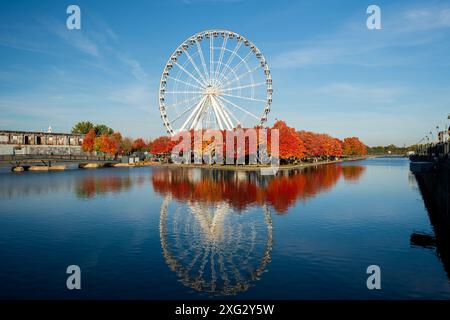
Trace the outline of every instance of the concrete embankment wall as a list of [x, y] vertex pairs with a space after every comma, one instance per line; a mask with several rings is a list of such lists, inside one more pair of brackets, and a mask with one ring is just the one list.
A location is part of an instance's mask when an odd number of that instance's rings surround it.
[[427, 207], [432, 219], [439, 221], [439, 224], [443, 224], [450, 227], [450, 161], [446, 160], [438, 164], [434, 170], [426, 173], [420, 173], [415, 175], [419, 185], [420, 190], [425, 201]]

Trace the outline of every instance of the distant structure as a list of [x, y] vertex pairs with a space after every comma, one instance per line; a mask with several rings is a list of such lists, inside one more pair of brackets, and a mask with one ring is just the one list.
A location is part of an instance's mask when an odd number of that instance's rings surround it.
[[4, 155], [11, 154], [58, 154], [62, 155], [69, 154], [79, 154], [83, 153], [81, 147], [83, 143], [84, 135], [82, 134], [58, 133], [54, 133], [51, 127], [49, 127], [47, 132], [23, 131], [0, 130], [0, 154]]

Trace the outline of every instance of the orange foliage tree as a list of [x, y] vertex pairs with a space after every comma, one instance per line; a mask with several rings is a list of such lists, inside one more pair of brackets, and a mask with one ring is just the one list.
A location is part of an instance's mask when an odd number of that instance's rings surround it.
[[90, 130], [86, 135], [84, 139], [83, 138], [82, 150], [86, 152], [92, 152], [94, 149], [94, 141], [96, 137], [96, 133], [94, 129], [90, 129]]
[[350, 138], [345, 138], [342, 144], [343, 155], [348, 156], [366, 155], [367, 154], [367, 150], [365, 145], [356, 137], [348, 137]]
[[290, 162], [295, 159], [300, 159], [304, 157], [306, 150], [305, 146], [300, 138], [297, 134], [294, 128], [288, 127], [284, 121], [278, 120], [271, 129], [279, 129], [279, 159], [285, 162]]
[[145, 151], [147, 147], [146, 143], [145, 142], [142, 138], [138, 138], [134, 140], [132, 146], [132, 151]]

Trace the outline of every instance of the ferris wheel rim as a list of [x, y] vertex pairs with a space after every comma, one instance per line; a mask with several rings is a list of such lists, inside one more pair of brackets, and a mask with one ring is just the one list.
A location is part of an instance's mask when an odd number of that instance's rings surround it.
[[[263, 126], [266, 121], [272, 102], [272, 79], [270, 69], [263, 53], [255, 44], [239, 33], [226, 29], [208, 29], [189, 36], [173, 51], [166, 63], [160, 78], [159, 93], [159, 109], [163, 124], [168, 134], [173, 135], [181, 131], [186, 130], [186, 123], [176, 130], [171, 124], [177, 120], [179, 116], [174, 120], [169, 118], [167, 112], [168, 107], [165, 102], [166, 93], [166, 83], [170, 80], [183, 83], [195, 89], [190, 92], [185, 91], [184, 94], [195, 94], [202, 95], [202, 91], [195, 91], [211, 83], [211, 75], [214, 69], [214, 76], [213, 83], [227, 93], [220, 93], [229, 98], [233, 97], [256, 102], [264, 103], [262, 115], [258, 116], [252, 113], [251, 117], [258, 119], [254, 125], [259, 126]], [[240, 79], [244, 74], [235, 78], [224, 83], [221, 82], [226, 74], [225, 68], [231, 68], [229, 59], [233, 60], [236, 55], [241, 59], [234, 69], [242, 63], [246, 65], [248, 73], [255, 72], [259, 69], [263, 69], [265, 83], [254, 84], [252, 78], [252, 84], [246, 86], [240, 84]], [[216, 120], [218, 124], [221, 117], [223, 124], [220, 128], [229, 129], [235, 128], [241, 124], [236, 117], [234, 120], [235, 125], [231, 119], [230, 114], [234, 117], [233, 113], [225, 107], [225, 103], [236, 108], [236, 104], [228, 102], [226, 98], [218, 95], [216, 99], [206, 102], [202, 100], [200, 102], [195, 99], [198, 103], [209, 104], [216, 114]], [[248, 97], [232, 95], [232, 90], [242, 90], [249, 86], [253, 90], [256, 85], [260, 86], [265, 85], [266, 95], [264, 99], [256, 99], [252, 97]], [[182, 69], [191, 78], [197, 83], [189, 82], [172, 77], [169, 72], [175, 64], [179, 69], [178, 75]], [[210, 38], [210, 49], [209, 74], [207, 63], [204, 58], [201, 48], [201, 41]], [[191, 63], [199, 77], [197, 78], [182, 66], [177, 63], [177, 57], [184, 55], [188, 59], [184, 64]], [[214, 61], [214, 51], [216, 48], [212, 45], [213, 39], [221, 36], [224, 38], [218, 60]], [[198, 50], [195, 54], [200, 55], [201, 65], [198, 67], [188, 51], [189, 46], [196, 45]], [[258, 65], [251, 70], [244, 60], [253, 55], [259, 60]], [[249, 48], [247, 55], [244, 59], [236, 53], [242, 45]], [[229, 39], [237, 40], [237, 44], [233, 52], [225, 46]], [[227, 62], [222, 66], [223, 62], [222, 60], [225, 51], [231, 52]], [[239, 86], [228, 88], [225, 86], [237, 81]], [[183, 111], [183, 113], [199, 107], [192, 107]], [[204, 111], [195, 109], [198, 114]], [[204, 72], [200, 72], [202, 67]], [[214, 63], [218, 66], [213, 67]], [[217, 74], [220, 70], [221, 74]], [[171, 92], [174, 94], [179, 92]], [[192, 129], [192, 123], [190, 129]]]

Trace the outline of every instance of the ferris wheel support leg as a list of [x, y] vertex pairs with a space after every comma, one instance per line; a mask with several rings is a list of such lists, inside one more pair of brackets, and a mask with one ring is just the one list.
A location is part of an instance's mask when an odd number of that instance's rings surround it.
[[184, 131], [194, 116], [196, 116], [203, 105], [206, 98], [207, 97], [203, 97], [197, 105], [194, 110], [186, 120], [181, 127], [179, 131]]
[[228, 130], [232, 130], [234, 127], [232, 120], [230, 118], [221, 102], [218, 99], [214, 98], [213, 98], [217, 105], [218, 109], [220, 112], [224, 120]]
[[199, 125], [199, 121], [206, 108], [207, 104], [208, 97], [206, 95], [204, 99], [202, 99], [202, 102], [191, 124], [189, 129], [197, 129], [199, 128], [198, 123]]
[[224, 128], [223, 124], [223, 120], [221, 119], [221, 115], [217, 105], [214, 98], [211, 98], [211, 105], [215, 114], [220, 130], [223, 130]]

